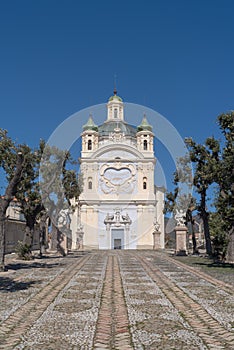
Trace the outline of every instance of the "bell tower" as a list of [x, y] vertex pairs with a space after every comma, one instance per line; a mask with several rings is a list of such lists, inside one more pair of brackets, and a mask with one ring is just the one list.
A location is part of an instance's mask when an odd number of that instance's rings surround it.
[[141, 123], [137, 128], [138, 132], [136, 133], [137, 141], [137, 146], [138, 150], [142, 152], [143, 154], [146, 153], [150, 153], [150, 154], [154, 152], [153, 145], [154, 139], [154, 135], [152, 131], [152, 127], [148, 122], [145, 114], [144, 116]]
[[122, 99], [117, 95], [117, 91], [118, 90], [114, 89], [114, 95], [109, 98], [107, 105], [107, 121], [124, 121], [124, 107]]
[[83, 126], [82, 141], [82, 157], [90, 157], [90, 154], [95, 151], [98, 147], [98, 127], [94, 122], [91, 114], [86, 124]]

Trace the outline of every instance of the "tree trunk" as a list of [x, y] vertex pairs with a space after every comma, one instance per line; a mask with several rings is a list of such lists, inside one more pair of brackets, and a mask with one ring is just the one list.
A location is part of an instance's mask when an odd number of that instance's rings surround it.
[[192, 238], [193, 250], [193, 254], [197, 254], [198, 253], [196, 240], [194, 226], [194, 222], [192, 214], [192, 210], [188, 209], [186, 213], [186, 221], [191, 223], [191, 228]]
[[234, 263], [234, 226], [233, 226], [229, 233], [229, 240], [227, 249], [226, 260], [229, 263]]
[[57, 228], [53, 222], [52, 223], [51, 237], [50, 246], [50, 250], [55, 251], [57, 251], [58, 247], [58, 241], [57, 237], [58, 235], [57, 230], [58, 232]]
[[191, 220], [191, 224], [192, 236], [193, 250], [193, 254], [198, 254], [198, 252], [196, 240], [194, 228], [194, 224], [193, 220]]
[[206, 244], [206, 251], [209, 256], [213, 255], [212, 254], [212, 248], [210, 234], [209, 228], [208, 217], [209, 216], [207, 212], [203, 212], [201, 216], [202, 216], [204, 228], [204, 233]]
[[20, 152], [17, 157], [16, 167], [14, 175], [8, 185], [6, 189], [5, 195], [0, 200], [0, 270], [2, 271], [6, 271], [4, 263], [5, 259], [5, 228], [6, 214], [7, 208], [8, 208], [13, 196], [14, 196], [17, 190], [17, 186], [21, 179], [22, 169], [23, 169], [24, 159], [23, 155]]
[[27, 254], [27, 259], [33, 258], [32, 257], [32, 249], [34, 233], [35, 222], [35, 218], [34, 217], [30, 215], [26, 215], [25, 217], [26, 221], [25, 233], [24, 235], [23, 244], [27, 245], [29, 248], [29, 250]]
[[47, 223], [46, 225], [47, 219], [47, 214], [48, 213], [44, 212], [41, 217], [40, 220], [39, 230], [40, 234], [39, 232], [40, 251], [40, 254], [41, 258], [42, 256], [46, 251], [46, 235], [47, 229], [46, 231]]
[[5, 264], [4, 265], [5, 249], [5, 219], [6, 221], [5, 215], [1, 215], [0, 220], [0, 271], [6, 271]]
[[24, 210], [23, 211], [26, 221], [26, 226], [24, 238], [23, 243], [28, 245], [30, 247], [30, 251], [32, 250], [34, 235], [36, 220], [37, 215], [42, 211], [43, 207], [40, 202], [36, 207], [27, 207], [29, 203], [26, 201], [24, 201], [22, 205]]
[[6, 267], [5, 266], [5, 251], [6, 233], [6, 219], [7, 221], [6, 212], [10, 202], [7, 198], [4, 197], [0, 199], [0, 271], [7, 271]]
[[29, 223], [26, 223], [25, 232], [23, 242], [23, 244], [27, 244], [30, 248], [30, 249], [32, 248], [34, 232], [34, 225], [30, 225]]
[[204, 229], [204, 233], [206, 244], [206, 253], [210, 256], [212, 256], [212, 248], [210, 235], [209, 224], [209, 214], [206, 210], [206, 191], [202, 191], [201, 196], [201, 216], [203, 221]]
[[[234, 225], [233, 218], [231, 222], [232, 226], [229, 232], [229, 240], [227, 249], [227, 253], [226, 258], [227, 262], [232, 263], [234, 263]], [[231, 187], [231, 204], [233, 208], [234, 202], [234, 182], [232, 182]], [[232, 180], [234, 177], [234, 168], [232, 171]]]

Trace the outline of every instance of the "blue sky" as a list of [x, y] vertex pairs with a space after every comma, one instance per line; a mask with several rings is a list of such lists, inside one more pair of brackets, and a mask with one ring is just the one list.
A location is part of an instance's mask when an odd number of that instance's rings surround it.
[[[116, 73], [118, 94], [127, 102], [144, 105], [159, 112], [175, 126], [182, 137], [191, 136], [200, 143], [210, 135], [220, 136], [215, 120], [220, 113], [233, 109], [234, 85], [234, 23], [233, 18], [234, 4], [232, 0], [195, 0], [106, 1], [42, 0], [38, 1], [24, 0], [12, 0], [0, 2], [0, 127], [8, 130], [11, 137], [35, 147], [41, 138], [47, 139], [58, 125], [65, 119], [76, 112], [89, 106], [106, 102], [113, 90], [113, 78]], [[105, 116], [99, 118], [104, 120]]]

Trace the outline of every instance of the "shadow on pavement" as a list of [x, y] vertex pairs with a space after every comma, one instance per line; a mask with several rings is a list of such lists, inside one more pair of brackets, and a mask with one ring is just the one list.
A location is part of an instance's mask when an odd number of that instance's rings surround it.
[[211, 268], [234, 268], [234, 264], [225, 263], [219, 262], [207, 263], [209, 264], [200, 262], [195, 262], [194, 265], [210, 267]]
[[65, 265], [61, 263], [53, 263], [49, 264], [33, 262], [31, 263], [24, 263], [18, 262], [16, 263], [10, 263], [6, 265], [7, 270], [15, 270], [24, 269], [41, 268], [52, 268], [60, 266], [61, 266]]
[[25, 290], [36, 284], [40, 284], [42, 282], [40, 281], [35, 281], [21, 282], [15, 281], [12, 279], [8, 277], [0, 277], [0, 291], [5, 292], [15, 292], [21, 290]]

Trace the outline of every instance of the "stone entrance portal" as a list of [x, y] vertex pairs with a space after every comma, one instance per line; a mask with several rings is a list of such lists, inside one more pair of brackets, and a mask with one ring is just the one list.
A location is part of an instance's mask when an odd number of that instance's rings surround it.
[[120, 210], [118, 207], [115, 211], [114, 215], [109, 215], [111, 214], [107, 213], [104, 223], [106, 225], [106, 229], [107, 233], [110, 238], [110, 249], [129, 249], [129, 232], [132, 221], [127, 213], [125, 214], [127, 215], [122, 215], [120, 214]]
[[111, 232], [111, 249], [123, 249], [124, 243], [124, 229], [112, 229]]

